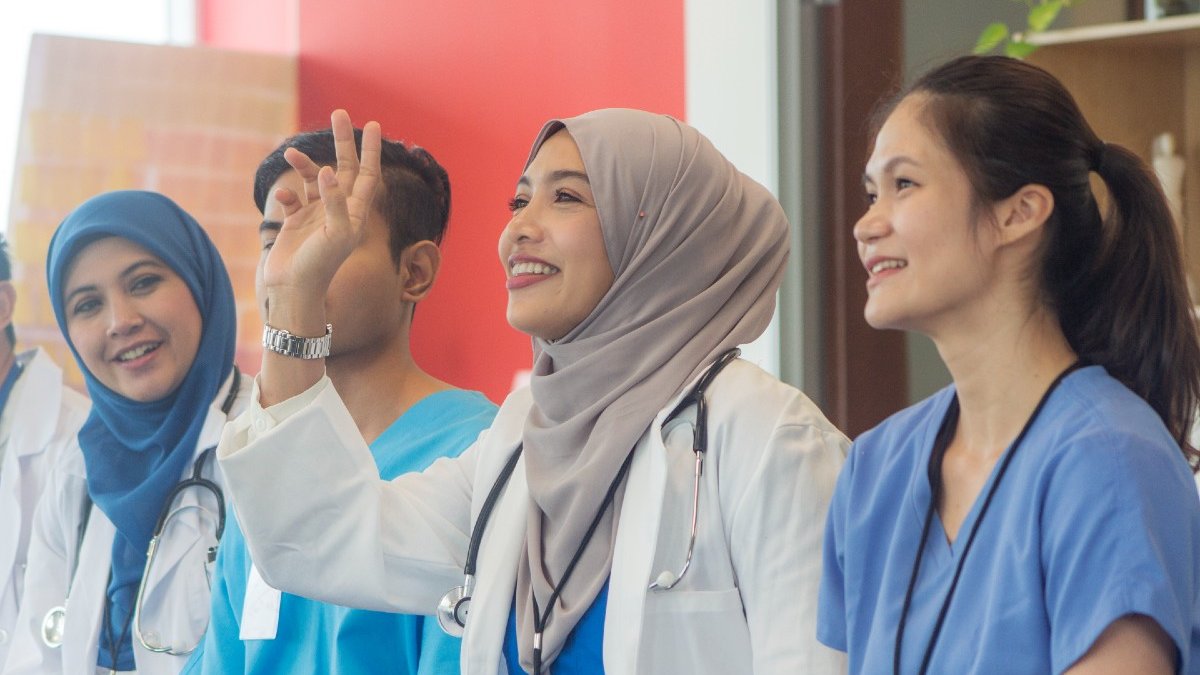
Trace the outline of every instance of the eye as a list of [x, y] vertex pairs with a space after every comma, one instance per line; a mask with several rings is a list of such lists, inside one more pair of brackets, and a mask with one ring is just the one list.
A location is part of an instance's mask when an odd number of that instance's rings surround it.
[[511, 212], [515, 212], [523, 208], [528, 205], [528, 198], [521, 196], [516, 196], [508, 201], [508, 208]]
[[262, 243], [262, 251], [267, 252], [272, 248], [275, 241], [275, 236], [270, 238], [265, 238]]
[[86, 296], [77, 301], [71, 308], [71, 312], [72, 316], [79, 316], [91, 314], [98, 310], [100, 306], [100, 302], [96, 297]]
[[916, 186], [916, 183], [911, 180], [906, 178], [898, 177], [895, 181], [895, 186], [897, 191], [903, 191], [904, 189]]
[[155, 274], [144, 274], [134, 278], [130, 285], [130, 292], [134, 294], [146, 294], [152, 292], [163, 280], [162, 276]]
[[582, 201], [579, 197], [563, 189], [559, 189], [555, 191], [555, 202], [578, 202]]
[[870, 206], [875, 204], [878, 198], [877, 194], [873, 191], [867, 190], [864, 195], [864, 200], [866, 205]]

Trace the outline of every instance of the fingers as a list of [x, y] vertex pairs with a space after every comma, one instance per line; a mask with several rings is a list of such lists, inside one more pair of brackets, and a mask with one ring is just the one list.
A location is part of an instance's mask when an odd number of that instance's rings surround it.
[[357, 146], [355, 142], [354, 129], [348, 114], [345, 110], [337, 109], [331, 115], [331, 123], [334, 139], [337, 162], [337, 178], [339, 183], [346, 186], [353, 186], [359, 170], [359, 162]]
[[285, 219], [295, 213], [302, 208], [304, 204], [296, 193], [289, 188], [279, 188], [274, 192], [274, 196], [278, 203], [283, 207]]
[[347, 206], [347, 197], [342, 189], [338, 179], [331, 167], [322, 167], [319, 173], [318, 180], [320, 195], [325, 213], [326, 229], [330, 237], [337, 240], [348, 239], [352, 242], [356, 240], [356, 233], [361, 223], [352, 222]]
[[319, 198], [319, 190], [317, 179], [320, 167], [315, 163], [304, 153], [294, 148], [288, 147], [284, 153], [284, 158], [304, 181], [305, 202], [310, 202]]
[[378, 122], [367, 122], [363, 131], [361, 164], [350, 194], [348, 207], [350, 215], [361, 222], [365, 222], [373, 205], [375, 192], [380, 182], [381, 168], [381, 130]]

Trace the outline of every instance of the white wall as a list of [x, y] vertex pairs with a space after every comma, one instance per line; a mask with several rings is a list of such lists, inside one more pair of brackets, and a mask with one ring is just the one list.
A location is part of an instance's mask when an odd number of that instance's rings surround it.
[[[741, 171], [764, 185], [778, 196], [779, 185], [777, 91], [777, 60], [775, 0], [685, 0], [685, 84], [687, 121], [707, 136]], [[778, 315], [762, 338], [743, 350], [746, 358], [778, 376], [780, 368], [779, 323]]]

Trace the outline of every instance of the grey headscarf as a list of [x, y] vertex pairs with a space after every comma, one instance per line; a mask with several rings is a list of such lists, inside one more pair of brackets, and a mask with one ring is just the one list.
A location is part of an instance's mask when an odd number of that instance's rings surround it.
[[[611, 287], [583, 321], [554, 343], [535, 338], [531, 387], [534, 402], [523, 432], [526, 473], [531, 497], [524, 554], [518, 570], [516, 613], [522, 667], [532, 670], [533, 593], [543, 611], [619, 469], [661, 408], [727, 349], [755, 340], [769, 324], [788, 252], [788, 224], [779, 203], [764, 187], [742, 174], [698, 131], [670, 117], [626, 109], [607, 109], [546, 123], [532, 147], [530, 163], [545, 140], [564, 127], [579, 147], [598, 210], [606, 251], [615, 276]], [[621, 489], [561, 594], [543, 636], [543, 664], [551, 663], [610, 575]]]

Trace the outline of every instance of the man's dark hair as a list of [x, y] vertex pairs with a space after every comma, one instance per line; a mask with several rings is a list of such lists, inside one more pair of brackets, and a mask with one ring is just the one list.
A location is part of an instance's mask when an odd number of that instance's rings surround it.
[[[401, 253], [407, 246], [426, 239], [440, 244], [447, 226], [450, 206], [450, 185], [447, 173], [430, 154], [422, 148], [384, 139], [381, 148], [381, 184], [375, 204], [386, 221], [390, 230], [389, 247], [393, 262], [399, 266]], [[296, 134], [286, 140], [260, 163], [254, 178], [254, 201], [260, 212], [264, 211], [269, 191], [280, 176], [293, 169], [284, 158], [286, 148], [297, 148], [319, 166], [336, 166], [335, 148], [331, 129]], [[356, 146], [361, 154], [362, 129], [355, 129]]]
[[[0, 282], [12, 281], [11, 261], [9, 255], [7, 240], [0, 234]], [[14, 348], [16, 340], [15, 335], [15, 329], [12, 321], [6, 326], [5, 332], [10, 348]]]

